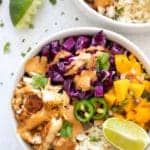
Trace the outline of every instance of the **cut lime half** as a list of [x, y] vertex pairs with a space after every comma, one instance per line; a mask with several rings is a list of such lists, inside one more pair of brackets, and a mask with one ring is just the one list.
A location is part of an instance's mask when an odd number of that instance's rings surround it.
[[32, 23], [33, 16], [37, 13], [38, 8], [42, 5], [43, 0], [10, 0], [10, 4], [9, 6], [11, 19], [14, 26], [16, 26], [18, 28], [25, 28], [29, 27]]
[[148, 146], [150, 143], [150, 138], [148, 134], [147, 134], [145, 130], [138, 125], [130, 121], [124, 120], [125, 119], [113, 118], [109, 118], [111, 119], [106, 120], [103, 125], [103, 133], [106, 139], [117, 148], [121, 150], [143, 150], [148, 147]]

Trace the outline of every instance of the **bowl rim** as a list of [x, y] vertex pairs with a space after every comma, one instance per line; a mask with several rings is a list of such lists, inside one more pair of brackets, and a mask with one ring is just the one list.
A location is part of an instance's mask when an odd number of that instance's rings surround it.
[[[119, 40], [118, 43], [119, 43], [128, 50], [135, 55], [138, 59], [143, 65], [147, 72], [150, 74], [150, 61], [144, 53], [133, 43], [123, 36], [119, 34], [109, 30], [103, 28], [91, 27], [79, 27], [75, 28], [65, 29], [61, 31], [60, 31], [49, 36], [40, 42], [39, 43], [29, 54], [24, 60], [20, 66], [16, 74], [15, 74], [13, 87], [12, 90], [10, 100], [10, 104], [13, 97], [14, 91], [18, 82], [24, 73], [24, 66], [27, 60], [31, 58], [37, 54], [41, 49], [44, 45], [48, 44], [50, 41], [55, 40], [61, 40], [68, 36], [77, 35], [83, 35], [87, 34], [91, 35], [100, 31], [104, 31], [104, 32], [108, 38], [109, 39], [115, 41], [116, 43], [118, 39]], [[16, 121], [12, 107], [10, 106], [10, 111], [12, 122], [11, 120], [12, 126], [14, 131], [16, 131], [17, 122]], [[27, 149], [28, 147], [28, 146], [23, 140], [17, 132], [15, 132], [15, 136], [16, 136], [18, 141], [22, 147], [22, 149]], [[128, 44], [127, 46], [125, 47], [126, 44]], [[129, 45], [129, 47], [127, 47], [128, 45]], [[130, 46], [130, 50], [129, 49]]]
[[96, 19], [100, 19], [105, 21], [105, 22], [109, 24], [113, 24], [114, 26], [130, 28], [139, 28], [137, 29], [143, 28], [147, 28], [149, 27], [150, 29], [150, 24], [149, 22], [145, 23], [135, 23], [123, 22], [112, 19], [101, 14], [96, 11], [92, 8], [83, 0], [76, 0], [77, 2], [75, 3], [78, 3], [79, 2], [84, 8], [85, 9], [92, 15], [96, 17], [98, 18]]

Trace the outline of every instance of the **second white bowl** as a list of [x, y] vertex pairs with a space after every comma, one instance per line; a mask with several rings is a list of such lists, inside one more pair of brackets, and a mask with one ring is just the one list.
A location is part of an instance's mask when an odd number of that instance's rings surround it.
[[114, 20], [103, 15], [99, 13], [92, 8], [83, 0], [75, 0], [76, 5], [77, 5], [83, 14], [84, 14], [97, 25], [101, 25], [102, 27], [107, 28], [113, 30], [117, 32], [128, 33], [141, 33], [150, 32], [150, 23], [125, 23]]

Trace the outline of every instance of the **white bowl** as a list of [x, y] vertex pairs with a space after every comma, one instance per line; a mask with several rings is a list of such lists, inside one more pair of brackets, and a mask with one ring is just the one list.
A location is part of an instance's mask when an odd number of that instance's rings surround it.
[[83, 14], [84, 14], [93, 21], [96, 25], [100, 25], [105, 28], [107, 28], [113, 30], [117, 32], [128, 33], [142, 33], [150, 31], [150, 23], [126, 23], [117, 21], [107, 17], [99, 13], [92, 8], [83, 0], [74, 0], [76, 4], [80, 9]]
[[[60, 40], [65, 38], [66, 37], [74, 35], [92, 35], [102, 30], [104, 31], [104, 32], [107, 36], [107, 38], [113, 41], [117, 42], [127, 49], [136, 56], [139, 60], [144, 66], [148, 73], [150, 74], [150, 62], [148, 59], [138, 47], [128, 40], [122, 36], [111, 31], [99, 28], [89, 27], [82, 27], [80, 28], [74, 28], [62, 31], [48, 37], [44, 40], [38, 44], [38, 45], [29, 55], [25, 60], [17, 74], [16, 77], [14, 85], [14, 88], [12, 92], [12, 97], [13, 95], [13, 93], [16, 87], [17, 82], [18, 82], [24, 73], [24, 65], [27, 60], [35, 55], [39, 53], [39, 52], [43, 46], [51, 41], [56, 40]], [[19, 140], [22, 145], [22, 149], [29, 149], [27, 145], [20, 137], [16, 132], [16, 136], [17, 136]], [[14, 129], [15, 131], [16, 129], [16, 123], [12, 109], [10, 109], [11, 111], [12, 117], [12, 121]]]

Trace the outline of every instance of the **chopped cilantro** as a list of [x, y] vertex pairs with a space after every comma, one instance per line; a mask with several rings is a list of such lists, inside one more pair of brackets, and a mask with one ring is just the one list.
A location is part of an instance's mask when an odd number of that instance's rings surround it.
[[34, 28], [34, 25], [33, 24], [29, 24], [29, 28], [32, 29]]
[[144, 91], [142, 95], [142, 98], [146, 98], [149, 102], [150, 100], [150, 93], [149, 93], [146, 91]]
[[115, 112], [113, 113], [118, 112], [119, 112], [119, 108], [120, 110], [119, 106], [113, 106], [112, 108], [112, 112]]
[[70, 138], [72, 136], [72, 132], [73, 126], [70, 122], [66, 121], [63, 123], [62, 129], [61, 127], [60, 133], [61, 137], [66, 138]]
[[132, 90], [130, 90], [129, 93], [131, 96], [135, 96], [135, 92]]
[[27, 53], [31, 51], [32, 48], [30, 46], [27, 50]]
[[115, 8], [116, 11], [115, 18], [116, 19], [123, 13], [124, 9], [124, 7], [120, 7], [122, 8]]
[[40, 89], [45, 87], [48, 81], [48, 80], [44, 75], [37, 74], [36, 76], [35, 74], [32, 78], [32, 86], [36, 89]]
[[10, 43], [8, 42], [6, 42], [3, 48], [4, 55], [5, 54], [11, 53], [10, 52]]
[[118, 112], [122, 112], [124, 105], [125, 107], [128, 103], [128, 100], [126, 99], [122, 101], [121, 102], [119, 105], [115, 106], [112, 107], [112, 112], [115, 112], [113, 113]]
[[57, 1], [58, 0], [49, 0], [49, 1], [52, 5], [56, 5]]
[[128, 100], [126, 99], [122, 101], [121, 102], [120, 107], [122, 107], [128, 104]]
[[28, 52], [30, 52], [32, 48], [30, 46], [26, 51], [21, 53], [21, 56], [24, 57], [26, 56]]
[[90, 141], [93, 142], [97, 142], [101, 140], [99, 137], [92, 136], [91, 138], [90, 136]]
[[22, 52], [21, 55], [23, 57], [27, 56], [26, 55], [26, 53]]
[[97, 69], [102, 70], [108, 70], [110, 66], [110, 62], [109, 61], [110, 56], [107, 52], [106, 54], [104, 54], [98, 57], [96, 63]]
[[1, 20], [0, 22], [0, 26], [1, 28], [4, 27], [4, 24]]
[[2, 0], [0, 0], [0, 6], [2, 4]]

